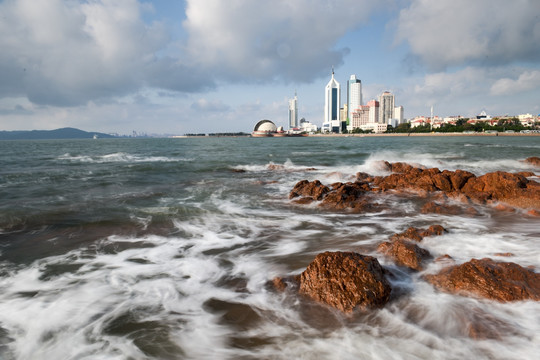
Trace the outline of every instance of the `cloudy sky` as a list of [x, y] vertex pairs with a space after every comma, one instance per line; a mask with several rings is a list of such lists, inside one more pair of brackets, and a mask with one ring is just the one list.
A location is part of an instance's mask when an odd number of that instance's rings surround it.
[[540, 0], [244, 0], [0, 0], [0, 130], [52, 129], [69, 126], [85, 130], [130, 134], [134, 130], [138, 132], [179, 134], [195, 132], [250, 131], [259, 119], [271, 119], [278, 125], [287, 125], [287, 99], [298, 93], [300, 116], [321, 126], [323, 117], [324, 89], [334, 65], [336, 78], [343, 86], [342, 98], [346, 99], [345, 84], [351, 73], [362, 79], [365, 102], [388, 90], [396, 95], [396, 105], [404, 105], [406, 118], [429, 114], [433, 104], [436, 116], [454, 115], [473, 116], [484, 110], [492, 115], [540, 113]]

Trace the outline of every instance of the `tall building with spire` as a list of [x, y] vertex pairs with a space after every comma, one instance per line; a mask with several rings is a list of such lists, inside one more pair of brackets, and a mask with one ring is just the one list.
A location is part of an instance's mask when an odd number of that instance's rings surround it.
[[389, 124], [389, 121], [394, 118], [394, 95], [386, 90], [384, 93], [380, 95], [379, 100], [379, 122], [385, 124]]
[[295, 94], [294, 98], [289, 100], [289, 127], [290, 129], [297, 128], [299, 127], [298, 116], [298, 101], [296, 92], [295, 90]]
[[361, 80], [357, 79], [353, 73], [347, 83], [347, 125], [350, 125], [352, 118], [352, 113], [356, 111], [361, 108], [362, 102], [362, 85]]
[[340, 84], [335, 80], [334, 75], [334, 71], [332, 68], [332, 73], [331, 78], [329, 82], [325, 88], [325, 97], [324, 120], [322, 130], [328, 132], [341, 132], [340, 106], [341, 100], [340, 96], [341, 90]]

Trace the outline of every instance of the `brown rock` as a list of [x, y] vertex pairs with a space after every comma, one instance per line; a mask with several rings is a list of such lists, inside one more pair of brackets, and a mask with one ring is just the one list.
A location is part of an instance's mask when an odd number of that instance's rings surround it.
[[505, 252], [507, 253], [496, 253], [493, 255], [497, 256], [506, 257], [510, 257], [514, 256], [514, 254], [510, 252]]
[[321, 204], [321, 206], [338, 210], [349, 209], [363, 210], [369, 207], [369, 202], [362, 197], [366, 193], [365, 185], [358, 183], [337, 183], [332, 185], [333, 189], [325, 196]]
[[413, 240], [419, 242], [425, 237], [430, 236], [441, 235], [448, 231], [440, 225], [433, 225], [428, 228], [424, 230], [413, 227], [409, 227], [405, 232], [393, 234], [390, 238], [391, 241], [401, 240], [404, 239]]
[[285, 166], [284, 165], [276, 164], [269, 164], [267, 167], [268, 170], [273, 171], [280, 170], [284, 170], [285, 168]]
[[278, 277], [274, 278], [271, 282], [272, 287], [276, 290], [280, 292], [284, 292], [287, 289], [297, 289], [300, 277], [297, 275], [298, 276], [282, 277]]
[[407, 267], [413, 270], [419, 271], [423, 270], [423, 262], [426, 260], [431, 258], [431, 254], [426, 250], [409, 241], [400, 239], [392, 242], [387, 242], [380, 244], [377, 250], [382, 253], [390, 257], [399, 265]]
[[445, 205], [434, 202], [429, 202], [424, 205], [421, 210], [421, 213], [432, 213], [448, 215], [458, 215], [463, 213], [463, 211], [461, 207], [456, 205]]
[[453, 190], [458, 191], [465, 185], [470, 178], [474, 178], [476, 176], [475, 175], [469, 172], [461, 170], [457, 170], [453, 172], [451, 171], [446, 170], [442, 173], [447, 175], [452, 185]]
[[351, 252], [326, 252], [317, 255], [313, 261], [300, 276], [300, 285], [299, 292], [319, 302], [329, 305], [345, 312], [351, 312], [357, 307], [379, 307], [384, 305], [388, 302], [391, 291], [390, 285], [385, 277], [383, 270], [376, 258]]
[[533, 209], [530, 210], [526, 213], [531, 216], [540, 217], [540, 211]]
[[530, 157], [526, 159], [525, 158], [525, 162], [532, 164], [536, 166], [540, 166], [540, 157]]
[[540, 300], [540, 275], [531, 270], [511, 262], [497, 262], [486, 258], [481, 260], [475, 259], [463, 264], [446, 268], [442, 270], [437, 274], [424, 276], [426, 280], [441, 290], [450, 293], [461, 293], [474, 295], [503, 302], [525, 300]]
[[401, 233], [397, 233], [391, 236], [390, 240], [394, 241], [402, 239], [408, 239], [420, 242], [423, 238], [423, 236], [419, 233], [422, 231], [417, 228], [413, 227], [409, 227], [406, 231]]
[[428, 229], [422, 232], [422, 237], [437, 235], [442, 235], [448, 231], [442, 226], [440, 225], [431, 225]]
[[502, 203], [498, 203], [498, 204], [494, 206], [494, 210], [495, 209], [499, 211], [510, 212], [514, 212], [515, 210], [514, 208], [508, 205]]
[[446, 254], [445, 254], [438, 257], [433, 261], [438, 262], [454, 262], [454, 260], [450, 255]]
[[520, 171], [522, 172], [518, 172], [515, 174], [520, 175], [526, 177], [532, 177], [537, 175], [533, 172], [527, 171]]
[[465, 194], [474, 199], [484, 202], [487, 200], [492, 200], [505, 202], [511, 205], [523, 208], [529, 207], [534, 208], [540, 207], [540, 184], [534, 181], [530, 181], [525, 177], [521, 175], [498, 171], [498, 172], [489, 173], [476, 178], [471, 178], [462, 189]]
[[289, 195], [289, 200], [299, 196], [309, 197], [315, 200], [321, 200], [325, 194], [331, 190], [327, 186], [323, 185], [319, 180], [315, 180], [311, 182], [307, 180], [299, 181], [291, 191]]

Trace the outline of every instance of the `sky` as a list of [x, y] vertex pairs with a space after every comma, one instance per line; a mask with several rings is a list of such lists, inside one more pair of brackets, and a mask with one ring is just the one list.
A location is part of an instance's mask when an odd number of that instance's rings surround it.
[[346, 98], [346, 82], [353, 73], [362, 81], [364, 102], [375, 99], [385, 90], [394, 93], [396, 106], [403, 105], [405, 117], [429, 116], [431, 106], [437, 116], [474, 116], [483, 111], [493, 115], [540, 114], [540, 0], [244, 0], [0, 0], [0, 130], [47, 130], [66, 127], [126, 135], [133, 133], [172, 134], [251, 131], [260, 119], [270, 119], [278, 125], [287, 126], [288, 100], [298, 94], [299, 117], [321, 126], [323, 120], [324, 88], [334, 67], [336, 80], [341, 83], [343, 102]]

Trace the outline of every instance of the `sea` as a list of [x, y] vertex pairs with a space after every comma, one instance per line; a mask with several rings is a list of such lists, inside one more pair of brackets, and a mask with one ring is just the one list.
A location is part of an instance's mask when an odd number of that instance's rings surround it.
[[[439, 223], [449, 231], [443, 235], [425, 238], [420, 245], [436, 257], [448, 254], [458, 263], [488, 257], [501, 261], [511, 261], [540, 272], [540, 219], [522, 210], [502, 211], [475, 203], [476, 215], [423, 214], [415, 197], [403, 198], [391, 193], [376, 195], [383, 211], [364, 213], [325, 210], [315, 204], [298, 205], [287, 198], [297, 181], [318, 179], [325, 184], [353, 181], [357, 172], [387, 175], [379, 161], [406, 162], [449, 170], [463, 169], [478, 175], [500, 170], [511, 172], [540, 170], [522, 160], [540, 154], [540, 137], [511, 136], [377, 137], [309, 137], [291, 138], [208, 137], [194, 138], [0, 141], [0, 359], [432, 359], [537, 359], [540, 352], [540, 302], [526, 301], [507, 303], [439, 292], [421, 277], [438, 271], [444, 264], [434, 261], [418, 274], [401, 269], [376, 251], [377, 245], [412, 226], [423, 228]], [[287, 291], [278, 293], [270, 284], [273, 278], [300, 274], [318, 254], [325, 251], [352, 251], [377, 257], [383, 266], [391, 271], [392, 299], [384, 308], [345, 314]], [[470, 336], [473, 327], [485, 329], [489, 336]]]

